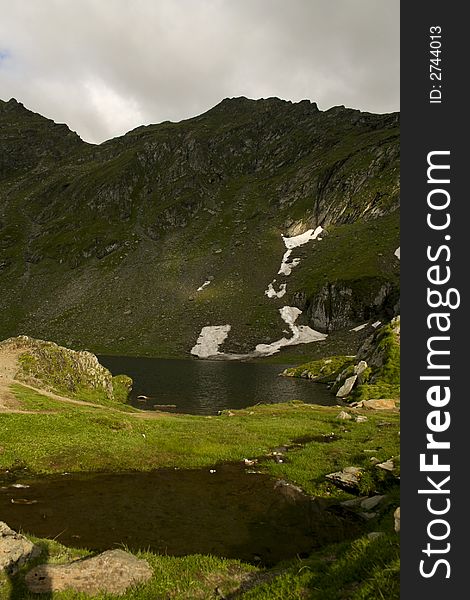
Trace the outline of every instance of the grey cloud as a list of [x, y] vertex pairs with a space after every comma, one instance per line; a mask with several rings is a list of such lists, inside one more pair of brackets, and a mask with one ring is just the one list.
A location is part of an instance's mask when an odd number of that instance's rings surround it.
[[203, 112], [226, 97], [243, 95], [254, 98], [275, 96], [294, 101], [309, 98], [323, 109], [340, 104], [375, 112], [398, 110], [399, 88], [399, 0], [83, 0], [76, 2], [69, 0], [0, 0], [0, 98], [16, 97], [28, 107], [58, 121], [65, 122], [85, 139], [98, 142], [120, 134], [138, 125], [167, 120], [180, 120]]

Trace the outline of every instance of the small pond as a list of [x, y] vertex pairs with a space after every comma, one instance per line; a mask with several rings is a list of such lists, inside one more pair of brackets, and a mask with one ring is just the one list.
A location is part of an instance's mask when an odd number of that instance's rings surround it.
[[[99, 361], [115, 375], [124, 373], [133, 378], [134, 386], [130, 400], [130, 404], [145, 410], [163, 410], [193, 414], [209, 415], [225, 409], [239, 409], [259, 403], [284, 402], [292, 400], [300, 400], [306, 403], [329, 405], [337, 404], [337, 400], [325, 385], [317, 384], [304, 379], [280, 377], [279, 373], [283, 371], [286, 366], [249, 362], [159, 359], [109, 356], [99, 356]], [[146, 401], [137, 400], [138, 395], [148, 397]]]
[[54, 538], [66, 545], [100, 551], [122, 545], [134, 550], [145, 549], [176, 556], [198, 553], [210, 554], [269, 565], [309, 552], [314, 548], [335, 541], [339, 541], [357, 533], [358, 526], [324, 509], [318, 502], [307, 497], [291, 486], [277, 482], [267, 475], [248, 472], [244, 466], [228, 464], [198, 470], [160, 470], [148, 473], [66, 474], [21, 481], [25, 487], [16, 487], [10, 482], [0, 483], [0, 514], [10, 527], [42, 537]]

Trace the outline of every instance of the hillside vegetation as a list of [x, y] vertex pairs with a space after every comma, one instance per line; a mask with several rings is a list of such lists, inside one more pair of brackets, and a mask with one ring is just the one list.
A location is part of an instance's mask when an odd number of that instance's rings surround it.
[[[87, 348], [94, 352], [162, 356], [187, 356], [203, 325], [233, 325], [223, 350], [246, 353], [259, 343], [269, 343], [282, 337], [285, 326], [277, 310], [284, 305], [298, 306], [303, 312], [300, 321], [322, 331], [336, 331], [378, 316], [394, 317], [398, 296], [398, 261], [393, 254], [399, 243], [399, 115], [376, 115], [338, 106], [322, 113], [311, 101], [292, 103], [273, 98], [263, 100], [227, 99], [204, 114], [186, 121], [145, 126], [97, 146], [86, 143], [70, 130], [26, 109], [16, 101], [0, 102], [0, 306], [0, 339], [23, 333], [76, 348]], [[281, 299], [270, 299], [263, 293], [276, 275], [285, 248], [280, 235], [296, 235], [317, 224], [324, 228], [323, 240], [296, 249], [292, 256], [302, 259], [287, 281], [287, 294]], [[212, 283], [200, 292], [196, 290], [208, 279]]]

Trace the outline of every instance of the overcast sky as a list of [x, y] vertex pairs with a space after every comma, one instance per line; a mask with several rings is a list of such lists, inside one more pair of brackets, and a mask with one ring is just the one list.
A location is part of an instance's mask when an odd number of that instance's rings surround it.
[[59, 122], [65, 122], [86, 141], [99, 142], [121, 134], [139, 125], [170, 120], [176, 121], [200, 114], [226, 97], [243, 96], [258, 98], [274, 96], [294, 101], [306, 98], [317, 102], [321, 110], [340, 104], [373, 112], [388, 112], [399, 110], [399, 0], [0, 0], [0, 97], [4, 100], [14, 97], [27, 107]]

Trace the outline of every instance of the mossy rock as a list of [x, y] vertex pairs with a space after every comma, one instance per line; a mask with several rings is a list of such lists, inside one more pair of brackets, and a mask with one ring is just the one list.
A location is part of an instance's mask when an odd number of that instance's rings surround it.
[[10, 347], [18, 352], [18, 371], [14, 377], [18, 380], [39, 388], [72, 398], [103, 404], [126, 401], [132, 386], [132, 379], [125, 375], [113, 376], [106, 368], [101, 365], [95, 355], [86, 351], [75, 351], [58, 345], [52, 342], [34, 339], [26, 336], [21, 336], [3, 341], [2, 346]]
[[297, 377], [310, 379], [318, 382], [325, 383], [333, 381], [337, 378], [339, 373], [352, 364], [352, 357], [348, 356], [331, 356], [325, 358], [300, 365], [296, 367], [286, 369], [282, 374], [283, 376], [292, 377]]
[[347, 398], [349, 402], [373, 399], [391, 398], [396, 399], [400, 397], [400, 318], [396, 317], [389, 323], [376, 330], [373, 335], [368, 337], [359, 350], [355, 358], [344, 356], [335, 356], [320, 360], [302, 364], [294, 368], [286, 369], [282, 374], [286, 376], [299, 377], [312, 379], [318, 382], [327, 383], [334, 382], [331, 388], [332, 393], [336, 393], [341, 387], [347, 378], [355, 374], [355, 365], [364, 360], [368, 364], [358, 377], [357, 384]]

